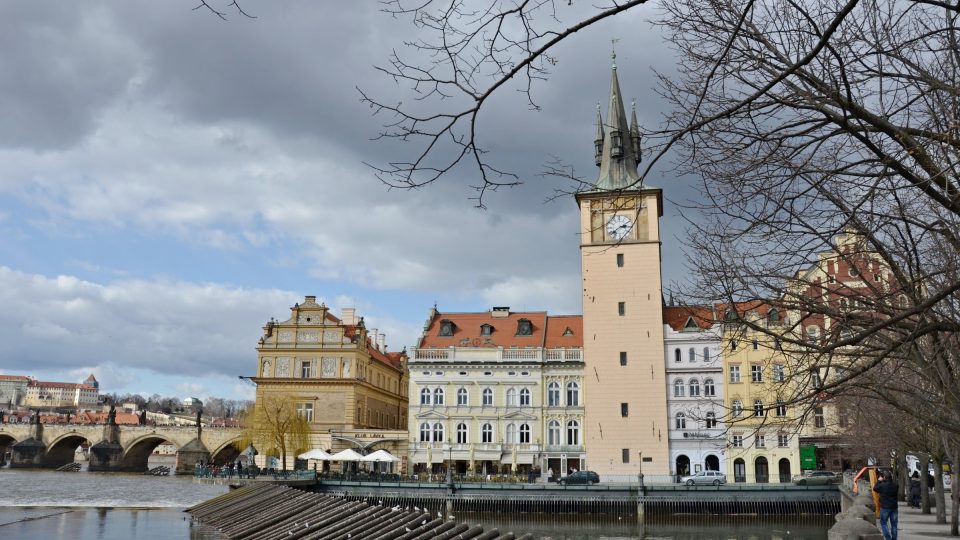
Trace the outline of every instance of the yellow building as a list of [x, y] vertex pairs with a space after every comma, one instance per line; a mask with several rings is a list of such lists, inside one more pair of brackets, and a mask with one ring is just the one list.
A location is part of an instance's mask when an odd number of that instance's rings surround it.
[[[787, 404], [794, 395], [795, 379], [790, 378], [789, 363], [783, 353], [780, 340], [772, 336], [783, 328], [787, 328], [780, 312], [766, 303], [754, 302], [718, 307], [718, 313], [723, 313], [723, 359], [725, 378], [725, 400], [727, 411], [728, 436], [725, 460], [728, 481], [754, 483], [790, 483], [793, 476], [800, 473], [798, 425], [794, 410]], [[764, 327], [769, 333], [752, 329], [741, 321]]]
[[585, 392], [589, 397], [584, 430], [588, 466], [606, 480], [635, 479], [640, 474], [667, 475], [670, 470], [668, 447], [668, 420], [664, 357], [659, 219], [663, 214], [661, 189], [641, 184], [637, 171], [640, 160], [640, 138], [635, 112], [628, 127], [616, 69], [614, 65], [606, 122], [598, 114], [595, 144], [595, 161], [601, 172], [593, 188], [576, 194], [581, 216], [580, 224], [584, 330]]
[[386, 338], [375, 329], [367, 330], [362, 317], [357, 317], [355, 309], [344, 309], [338, 319], [324, 304], [317, 304], [315, 296], [307, 296], [303, 303], [294, 305], [288, 320], [267, 322], [257, 347], [258, 357], [257, 376], [252, 379], [257, 385], [257, 401], [267, 396], [293, 396], [298, 412], [310, 421], [309, 446], [335, 452], [347, 448], [371, 450], [385, 449], [398, 456], [406, 456], [407, 393], [406, 352], [387, 352]]

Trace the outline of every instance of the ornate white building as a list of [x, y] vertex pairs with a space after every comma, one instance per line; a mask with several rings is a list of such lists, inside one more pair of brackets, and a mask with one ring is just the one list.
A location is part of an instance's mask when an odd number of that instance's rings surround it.
[[485, 474], [513, 470], [519, 473], [564, 474], [570, 470], [584, 468], [583, 424], [584, 396], [583, 387], [582, 318], [578, 316], [549, 316], [544, 312], [515, 313], [504, 307], [481, 313], [441, 313], [432, 308], [423, 333], [409, 360], [410, 386], [410, 460], [415, 471], [440, 473], [450, 463], [458, 474]]
[[685, 475], [707, 470], [725, 471], [724, 456], [726, 447], [723, 367], [720, 325], [710, 307], [680, 307], [666, 306], [664, 310], [664, 325], [665, 361], [669, 423], [669, 443], [671, 475]]

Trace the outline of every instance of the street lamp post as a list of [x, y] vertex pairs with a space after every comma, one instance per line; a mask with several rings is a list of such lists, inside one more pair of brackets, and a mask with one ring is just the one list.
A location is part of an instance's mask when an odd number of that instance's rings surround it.
[[446, 475], [446, 482], [448, 486], [453, 486], [452, 466], [453, 468], [452, 451], [452, 438], [448, 440], [448, 461]]

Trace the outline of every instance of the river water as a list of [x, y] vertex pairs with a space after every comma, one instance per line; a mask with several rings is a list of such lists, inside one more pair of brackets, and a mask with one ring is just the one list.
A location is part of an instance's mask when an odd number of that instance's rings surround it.
[[[132, 474], [79, 472], [68, 473], [0, 468], [0, 539], [23, 540], [57, 539], [88, 540], [224, 540], [214, 529], [191, 523], [183, 509], [226, 492], [227, 487], [195, 484], [191, 477], [156, 477]], [[516, 519], [506, 519], [507, 514], [468, 514], [457, 516], [457, 520], [483, 525], [485, 529], [496, 527], [501, 531], [530, 532], [539, 540], [708, 540], [713, 539], [784, 540], [824, 540], [832, 518], [821, 516], [778, 518], [751, 516], [727, 517], [698, 516], [665, 518], [648, 517], [647, 524], [641, 525], [631, 516], [555, 516], [538, 514]]]

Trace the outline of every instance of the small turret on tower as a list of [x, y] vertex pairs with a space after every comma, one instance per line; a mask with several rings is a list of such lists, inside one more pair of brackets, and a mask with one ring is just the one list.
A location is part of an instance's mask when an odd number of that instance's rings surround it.
[[598, 102], [596, 107], [597, 111], [596, 134], [594, 142], [595, 144], [595, 162], [598, 168], [601, 164], [603, 152], [604, 134], [603, 124], [600, 107], [600, 103]]
[[642, 159], [641, 150], [641, 139], [636, 114], [636, 101], [632, 100], [631, 124], [630, 129], [631, 141], [633, 146], [634, 154], [636, 158], [636, 162], [638, 166]]

